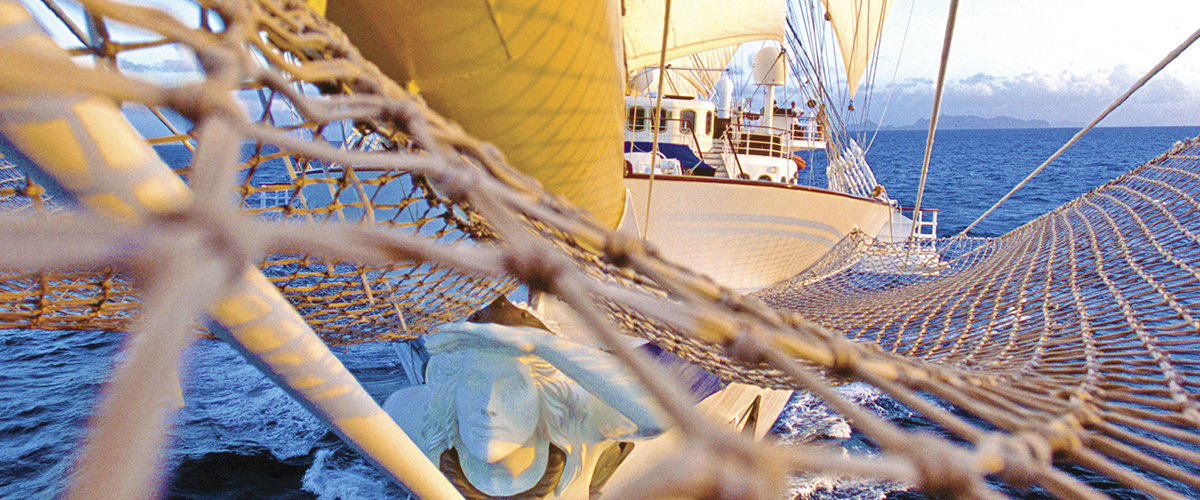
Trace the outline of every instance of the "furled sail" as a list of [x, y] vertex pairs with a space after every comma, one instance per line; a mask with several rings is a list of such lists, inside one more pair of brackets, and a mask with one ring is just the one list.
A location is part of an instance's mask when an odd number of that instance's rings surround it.
[[[786, 21], [786, 6], [782, 0], [673, 0], [666, 54], [667, 60], [676, 67], [689, 67], [693, 63], [711, 65], [706, 67], [724, 68], [732, 56], [731, 50], [723, 62], [715, 60], [724, 56], [722, 51], [712, 51], [721, 48], [735, 47], [746, 42], [764, 40], [784, 41]], [[643, 68], [659, 65], [665, 12], [663, 0], [624, 0], [623, 30], [626, 69], [631, 75]], [[685, 57], [702, 53], [700, 62]], [[714, 83], [720, 75], [715, 75], [712, 79]]]
[[850, 98], [853, 98], [881, 34], [883, 24], [893, 4], [891, 0], [821, 0], [828, 14], [828, 18], [836, 35], [841, 51], [846, 73]]

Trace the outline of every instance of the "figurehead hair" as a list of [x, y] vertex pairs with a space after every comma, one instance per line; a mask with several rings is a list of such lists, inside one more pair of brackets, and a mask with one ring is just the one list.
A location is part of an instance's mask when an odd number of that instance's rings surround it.
[[472, 314], [466, 321], [473, 323], [490, 323], [518, 327], [531, 327], [549, 331], [545, 320], [524, 304], [515, 304], [511, 302], [504, 296], [499, 296], [488, 305]]

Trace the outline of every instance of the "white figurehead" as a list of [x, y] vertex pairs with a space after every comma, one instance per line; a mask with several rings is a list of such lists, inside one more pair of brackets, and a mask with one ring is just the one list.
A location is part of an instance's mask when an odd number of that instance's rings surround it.
[[518, 496], [522, 498], [588, 498], [604, 481], [631, 446], [624, 442], [659, 435], [665, 428], [658, 409], [614, 356], [558, 337], [542, 329], [486, 323], [456, 323], [443, 326], [439, 332], [425, 337], [431, 356], [427, 370], [427, 384], [398, 391], [385, 402], [385, 408], [418, 443], [467, 498]]

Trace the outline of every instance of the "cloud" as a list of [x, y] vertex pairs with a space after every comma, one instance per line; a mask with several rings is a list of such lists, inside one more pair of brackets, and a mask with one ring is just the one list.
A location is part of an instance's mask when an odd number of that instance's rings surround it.
[[[1056, 74], [1036, 72], [1030, 72], [1012, 77], [1002, 77], [980, 73], [966, 78], [948, 81], [942, 102], [941, 113], [949, 115], [974, 115], [988, 118], [1004, 116], [1027, 120], [1046, 120], [1053, 126], [1080, 126], [1090, 121], [1142, 76], [1124, 65], [1107, 70], [1088, 73], [1065, 71]], [[1200, 105], [1193, 87], [1171, 74], [1165, 73], [1157, 76], [1104, 121], [1101, 125], [1118, 126], [1200, 125]], [[873, 96], [872, 119], [890, 125], [908, 125], [922, 118], [928, 118], [931, 111], [935, 87], [929, 79], [911, 79], [897, 82], [889, 100], [886, 86], [881, 86]]]
[[980, 73], [973, 76], [956, 82], [957, 92], [967, 95], [972, 95], [985, 97], [994, 95], [996, 85], [999, 83], [996, 78], [990, 75]]

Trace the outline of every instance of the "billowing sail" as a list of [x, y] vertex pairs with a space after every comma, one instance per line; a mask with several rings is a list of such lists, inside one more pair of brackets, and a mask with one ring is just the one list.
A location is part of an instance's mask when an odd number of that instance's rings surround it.
[[539, 180], [547, 190], [560, 194], [615, 228], [625, 205], [622, 183], [622, 95], [617, 27], [620, 0], [583, 0], [564, 2], [557, 0], [329, 0], [326, 14], [374, 64], [393, 80], [417, 89], [432, 109], [461, 124], [466, 131], [498, 146], [511, 164]]
[[888, 0], [822, 0], [839, 43], [845, 67], [850, 97], [853, 98], [867, 66], [872, 53], [876, 46], [885, 20], [894, 2]]
[[[784, 41], [786, 8], [784, 0], [673, 0], [667, 44], [666, 59], [676, 66], [689, 65], [693, 62], [684, 57], [724, 47], [735, 47], [749, 41], [769, 40]], [[662, 44], [665, 0], [625, 0], [623, 22], [624, 46], [627, 70], [632, 74], [642, 68], [659, 65]], [[727, 57], [717, 68], [724, 68], [728, 61]], [[715, 61], [702, 64], [716, 64]]]
[[[707, 96], [720, 77], [739, 47], [732, 45], [707, 50], [667, 61], [668, 69], [665, 73], [664, 94], [690, 97]], [[640, 78], [643, 85], [657, 85], [653, 79]], [[631, 79], [640, 73], [651, 70], [641, 69], [630, 74]], [[631, 93], [636, 93], [647, 89], [635, 87]]]

